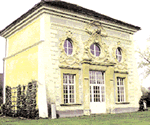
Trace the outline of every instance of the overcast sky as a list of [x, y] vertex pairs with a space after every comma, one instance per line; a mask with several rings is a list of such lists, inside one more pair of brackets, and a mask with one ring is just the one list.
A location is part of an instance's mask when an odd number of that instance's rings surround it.
[[[134, 40], [136, 41], [136, 48], [139, 47], [143, 49], [144, 48], [148, 45], [147, 39], [149, 38], [150, 34], [150, 0], [64, 0], [64, 1], [72, 3], [77, 4], [84, 7], [95, 11], [100, 13], [111, 17], [134, 25], [137, 26], [141, 27], [142, 30], [137, 32], [134, 36]], [[0, 0], [0, 30], [2, 30], [3, 29], [13, 21], [19, 17], [30, 9], [36, 4], [42, 0]], [[0, 73], [4, 72], [3, 71], [3, 62], [2, 60], [5, 56], [5, 39], [0, 37]], [[140, 70], [139, 70], [140, 72], [142, 71]], [[147, 86], [149, 85], [147, 84], [146, 84]]]

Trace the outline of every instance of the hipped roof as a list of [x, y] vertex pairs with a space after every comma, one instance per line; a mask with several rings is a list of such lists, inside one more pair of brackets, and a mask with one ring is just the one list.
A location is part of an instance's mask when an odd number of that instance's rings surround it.
[[78, 14], [83, 14], [83, 15], [95, 18], [101, 20], [109, 21], [110, 22], [124, 26], [135, 29], [136, 30], [140, 30], [141, 28], [137, 26], [135, 26], [131, 24], [129, 24], [124, 22], [110, 17], [99, 13], [92, 10], [87, 9], [83, 7], [76, 5], [77, 4], [72, 4], [67, 2], [54, 0], [55, 1], [49, 0], [43, 0], [37, 4], [32, 8], [20, 17], [14, 21], [9, 25], [7, 27], [0, 31], [0, 35], [1, 35], [10, 28], [18, 23], [22, 20], [26, 18], [28, 15], [32, 13], [39, 8], [43, 6], [52, 7], [54, 7], [60, 9], [65, 9]]

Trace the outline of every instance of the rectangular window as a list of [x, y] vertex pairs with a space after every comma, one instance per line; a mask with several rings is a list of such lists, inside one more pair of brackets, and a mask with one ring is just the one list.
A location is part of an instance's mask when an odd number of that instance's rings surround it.
[[63, 74], [63, 89], [64, 103], [75, 103], [75, 75], [71, 74]]
[[118, 76], [117, 81], [117, 88], [118, 98], [118, 102], [125, 102], [125, 89], [124, 82], [124, 78], [119, 78]]
[[90, 71], [90, 102], [105, 102], [105, 92], [104, 77], [104, 72], [98, 71]]

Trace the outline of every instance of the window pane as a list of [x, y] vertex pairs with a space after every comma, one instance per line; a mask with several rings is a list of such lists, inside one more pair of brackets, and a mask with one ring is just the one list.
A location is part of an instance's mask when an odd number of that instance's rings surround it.
[[98, 44], [93, 44], [90, 46], [90, 50], [93, 55], [98, 56], [100, 55], [100, 49]]
[[72, 84], [74, 84], [74, 75], [72, 75]]
[[91, 101], [96, 102], [104, 102], [105, 100], [105, 94], [104, 79], [104, 72], [98, 71], [90, 71], [89, 75], [90, 73], [90, 102], [93, 102]]
[[123, 85], [123, 82], [121, 78], [120, 79], [120, 85]]
[[118, 48], [118, 55], [121, 55], [121, 48]]
[[118, 95], [118, 102], [120, 102], [120, 95]]
[[118, 94], [120, 94], [120, 88], [118, 86]]
[[71, 49], [69, 49], [68, 55], [71, 55], [73, 50]]
[[100, 52], [98, 51], [96, 51], [96, 56], [99, 56], [100, 54]]
[[121, 61], [122, 57], [120, 55], [118, 58], [119, 63]]
[[116, 50], [116, 57], [119, 62], [123, 59], [122, 58], [121, 48], [118, 47]]
[[100, 49], [96, 43], [95, 45], [96, 51], [100, 51]]
[[105, 97], [106, 96], [102, 95], [102, 102], [105, 102]]
[[64, 103], [74, 103], [74, 75], [72, 74], [63, 74], [63, 89], [64, 99]]
[[66, 46], [65, 51], [67, 55], [68, 53], [67, 47]]
[[96, 54], [95, 56], [99, 56], [100, 54], [100, 49], [98, 45], [99, 44], [94, 44], [95, 48]]
[[93, 43], [90, 47], [90, 49], [94, 51], [94, 45]]
[[70, 41], [67, 40], [68, 46], [70, 48], [72, 48], [72, 44], [70, 39]]
[[73, 51], [73, 48], [71, 39], [66, 39], [68, 40], [65, 40], [64, 44], [64, 48], [67, 55], [71, 55]]
[[64, 43], [64, 47], [67, 48], [67, 39]]
[[64, 103], [68, 103], [68, 96], [66, 100], [65, 99], [66, 102]]
[[102, 72], [102, 84], [104, 84], [104, 72]]
[[93, 88], [94, 94], [93, 92], [94, 96], [94, 102], [100, 102], [100, 90], [99, 86], [93, 86]]
[[117, 85], [121, 84], [120, 83], [120, 79], [118, 77], [117, 79]]
[[91, 52], [94, 56], [94, 50], [91, 50]]
[[63, 83], [66, 84], [67, 84], [67, 80], [66, 75], [63, 75]]
[[118, 96], [118, 102], [124, 102], [125, 101], [124, 97], [125, 95], [124, 86], [124, 82], [123, 84], [124, 79], [122, 78], [117, 78], [117, 84], [118, 88], [117, 86]]

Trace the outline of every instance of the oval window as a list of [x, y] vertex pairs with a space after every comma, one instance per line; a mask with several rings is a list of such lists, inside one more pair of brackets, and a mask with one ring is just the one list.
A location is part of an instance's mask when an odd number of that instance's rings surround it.
[[73, 51], [72, 40], [70, 39], [66, 39], [64, 43], [64, 48], [67, 55], [71, 55]]
[[91, 45], [90, 48], [91, 53], [95, 56], [99, 56], [100, 54], [100, 48], [98, 44], [95, 43]]
[[120, 51], [122, 51], [120, 47], [119, 46], [116, 50], [116, 57], [119, 63], [120, 61], [121, 63], [122, 57], [122, 52]]

